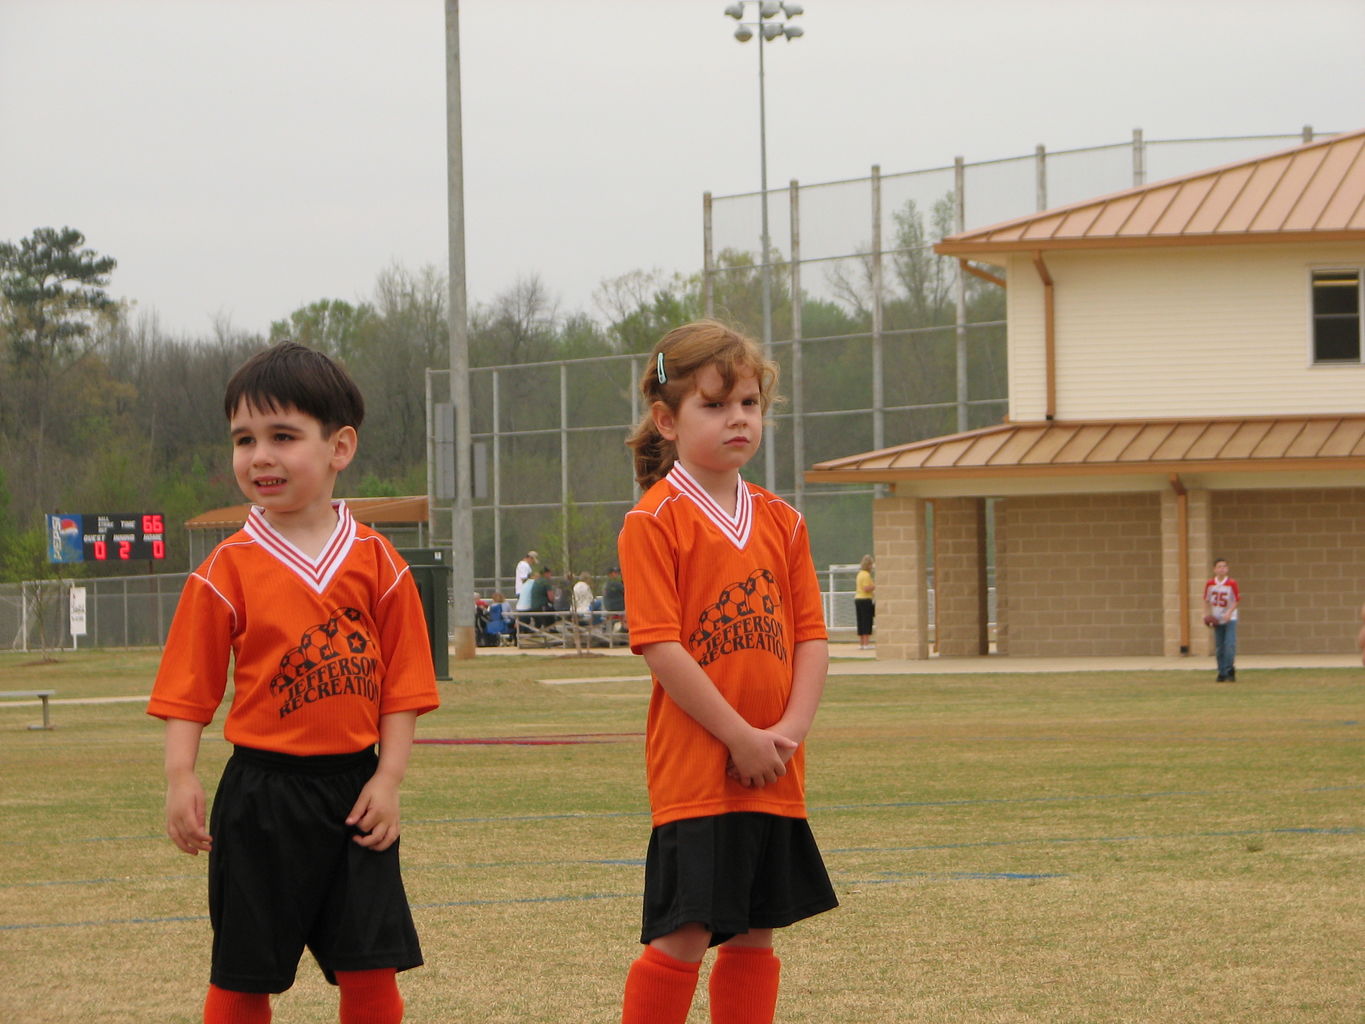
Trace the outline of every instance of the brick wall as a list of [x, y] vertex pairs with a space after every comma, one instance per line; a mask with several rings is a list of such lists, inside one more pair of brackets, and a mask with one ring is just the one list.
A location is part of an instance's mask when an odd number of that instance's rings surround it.
[[923, 659], [928, 657], [925, 502], [921, 499], [889, 497], [873, 500], [873, 515], [876, 598], [875, 642], [877, 659]]
[[934, 499], [933, 541], [935, 590], [935, 644], [939, 655], [947, 657], [968, 657], [988, 654], [987, 614], [985, 500], [980, 498]]
[[1011, 576], [1009, 562], [999, 555], [1009, 550], [1009, 525], [1003, 502], [997, 502], [994, 509], [993, 523], [995, 550], [993, 554], [996, 605], [995, 620], [995, 650], [998, 655], [1012, 655], [1007, 607]]
[[1353, 651], [1359, 625], [1359, 609], [1365, 598], [1365, 488], [1324, 489], [1214, 492], [1212, 499], [1210, 559], [1199, 582], [1207, 578], [1213, 557], [1225, 557], [1245, 596], [1245, 607], [1239, 611], [1238, 653], [1336, 653]]
[[1154, 493], [1025, 496], [1004, 498], [997, 506], [997, 574], [1006, 565], [1006, 587], [997, 590], [998, 619], [1007, 627], [1007, 653], [1016, 656], [1120, 656], [1161, 655], [1163, 648], [1162, 518], [1160, 494]]

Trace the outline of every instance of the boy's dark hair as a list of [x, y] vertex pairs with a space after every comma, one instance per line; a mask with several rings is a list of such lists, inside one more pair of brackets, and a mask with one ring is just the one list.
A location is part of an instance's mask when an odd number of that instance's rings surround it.
[[324, 437], [330, 437], [341, 427], [350, 426], [358, 430], [364, 418], [364, 400], [357, 386], [348, 373], [324, 354], [290, 341], [284, 341], [251, 357], [233, 375], [226, 388], [224, 406], [226, 416], [230, 420], [242, 402], [257, 410], [279, 410], [292, 407], [316, 419], [321, 423]]

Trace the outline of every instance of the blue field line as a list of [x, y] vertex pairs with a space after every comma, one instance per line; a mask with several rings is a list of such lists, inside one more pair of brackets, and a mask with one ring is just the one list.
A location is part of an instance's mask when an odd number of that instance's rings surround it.
[[[1167, 733], [1130, 733], [1118, 738], [1106, 735], [1081, 736], [1077, 735], [981, 735], [946, 737], [930, 734], [911, 735], [895, 737], [897, 742], [914, 743], [935, 743], [946, 745], [957, 743], [1068, 744], [1111, 744], [1155, 742], [1177, 744], [1219, 744], [1264, 743], [1267, 736], [1257, 733], [1238, 735], [1204, 735], [1180, 736]], [[1336, 737], [1320, 737], [1315, 739], [1315, 743], [1339, 742], [1353, 744], [1365, 742], [1365, 737], [1354, 733]], [[1322, 723], [1323, 727], [1332, 728], [1358, 725], [1353, 720], [1344, 722]]]
[[463, 907], [482, 907], [487, 906], [560, 903], [623, 899], [640, 899], [640, 892], [628, 893], [593, 893], [589, 894], [493, 899], [475, 899], [411, 904], [414, 910], [424, 910]]
[[[1351, 836], [1365, 834], [1365, 827], [1297, 827], [1281, 826], [1276, 828], [1103, 836], [1034, 837], [1005, 840], [985, 840], [969, 842], [889, 846], [829, 847], [822, 850], [826, 856], [857, 853], [874, 853], [915, 852], [957, 849], [982, 849], [1039, 845], [1073, 845], [1089, 843], [1121, 843], [1198, 838], [1240, 838], [1252, 836], [1292, 835]], [[552, 866], [576, 866], [644, 868], [644, 857], [602, 858], [424, 863], [409, 863], [403, 868], [406, 876], [431, 872], [472, 871], [511, 868], [542, 868]], [[182, 873], [138, 878], [99, 878], [0, 883], [0, 889], [38, 888], [64, 886], [89, 886], [125, 883], [140, 884], [154, 877], [160, 881], [180, 879], [201, 880], [201, 875]]]
[[891, 885], [907, 879], [922, 879], [956, 881], [993, 880], [1007, 881], [1060, 879], [1072, 877], [1065, 873], [984, 872], [939, 872], [917, 871], [915, 872], [882, 872], [877, 878], [841, 880], [840, 884], [850, 886]]
[[[1127, 794], [1078, 794], [1047, 796], [945, 799], [933, 800], [873, 802], [842, 804], [810, 804], [808, 810], [812, 815], [821, 812], [890, 809], [913, 807], [949, 807], [1099, 801], [1150, 800], [1160, 798], [1200, 796], [1234, 796], [1244, 791], [1227, 789], [1140, 792]], [[411, 819], [409, 823], [426, 825], [553, 821], [560, 820], [602, 820], [649, 817], [650, 811], [643, 809], [636, 811], [526, 814], [520, 815]], [[1365, 784], [1316, 786], [1294, 792], [1302, 793], [1353, 791], [1365, 789]]]
[[[1207, 789], [1105, 794], [1069, 794], [1046, 796], [920, 800], [808, 805], [810, 813], [926, 807], [954, 807], [1099, 801], [1150, 800], [1160, 798], [1210, 796], [1235, 796], [1244, 791], [1231, 789]], [[624, 811], [580, 812], [559, 812], [535, 814], [405, 819], [407, 825], [449, 825], [586, 820], [608, 820], [649, 817], [649, 809]], [[134, 834], [61, 839], [62, 843], [87, 843], [165, 841], [165, 833]], [[1316, 786], [1287, 792], [1300, 793], [1349, 792], [1365, 789], [1363, 784]], [[33, 846], [36, 840], [26, 839], [0, 840], [0, 847], [16, 845]]]
[[153, 878], [165, 882], [180, 880], [201, 881], [205, 876], [201, 873], [170, 873], [135, 877], [121, 877], [70, 879], [55, 879], [19, 882], [0, 882], [0, 889], [45, 888], [69, 886], [87, 886], [94, 885], [103, 886], [123, 884], [141, 884]]
[[[447, 908], [560, 903], [639, 898], [639, 892], [624, 893], [593, 893], [578, 895], [559, 895], [536, 897], [521, 897], [494, 899], [474, 899], [411, 904], [413, 910], [443, 909]], [[113, 919], [60, 922], [33, 922], [10, 924], [0, 924], [0, 932], [45, 929], [167, 924], [209, 921], [208, 914], [200, 915]]]
[[68, 928], [97, 927], [105, 927], [123, 925], [152, 925], [208, 921], [208, 914], [200, 915], [94, 920], [63, 922], [36, 922], [12, 924], [0, 924], [0, 932], [11, 931]]
[[456, 818], [432, 818], [410, 819], [410, 823], [419, 823], [425, 825], [450, 824], [481, 824], [511, 822], [529, 822], [567, 820], [600, 820], [649, 817], [651, 813], [647, 807], [639, 810], [623, 811], [576, 812], [561, 812], [534, 814], [488, 816], [479, 816]]
[[[1143, 792], [1127, 794], [1073, 794], [1046, 796], [973, 798], [811, 805], [810, 812], [848, 811], [924, 807], [948, 807], [1039, 804], [1096, 801], [1150, 800], [1162, 798], [1202, 796], [1233, 796], [1243, 791], [1226, 789], [1208, 790], [1184, 790]], [[1306, 793], [1351, 791], [1365, 789], [1365, 784], [1311, 787], [1298, 792]]]
[[938, 850], [1012, 847], [1039, 845], [1067, 845], [1091, 843], [1120, 843], [1197, 838], [1242, 838], [1252, 836], [1295, 835], [1353, 836], [1365, 834], [1365, 827], [1279, 827], [1277, 828], [1175, 833], [1138, 834], [1121, 836], [1057, 837], [1037, 837], [1017, 839], [918, 845], [832, 848], [824, 850], [826, 856], [854, 853], [916, 852]]
[[[977, 848], [993, 848], [1059, 844], [1116, 843], [1191, 838], [1237, 838], [1272, 835], [1307, 835], [1352, 836], [1365, 834], [1365, 827], [1280, 827], [1275, 828], [1144, 835], [1043, 838], [902, 846], [831, 848], [824, 851], [826, 858], [855, 853], [888, 853]], [[1063, 873], [993, 871], [933, 872], [882, 872], [877, 879], [849, 880], [836, 868], [831, 872], [841, 885], [894, 884], [898, 879], [925, 878], [953, 881], [980, 880], [1041, 880], [1070, 877]], [[491, 899], [479, 898], [413, 904], [413, 909], [429, 909], [580, 902], [615, 899], [638, 898], [639, 893], [631, 892]], [[207, 915], [176, 915], [164, 917], [0, 924], [0, 932], [60, 928], [150, 925], [208, 921]], [[569, 864], [615, 867], [643, 867], [643, 859], [610, 858], [575, 861], [516, 862], [483, 865], [409, 865], [404, 872], [409, 874], [435, 870], [468, 869], [480, 867], [538, 867]], [[112, 879], [92, 879], [85, 882], [21, 883], [9, 887], [55, 884], [108, 884]]]

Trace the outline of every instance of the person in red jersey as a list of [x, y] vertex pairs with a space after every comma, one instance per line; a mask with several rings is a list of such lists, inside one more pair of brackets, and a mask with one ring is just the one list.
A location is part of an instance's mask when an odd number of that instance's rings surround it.
[[1218, 682], [1236, 682], [1235, 664], [1238, 612], [1241, 597], [1238, 582], [1230, 577], [1227, 560], [1219, 558], [1213, 564], [1213, 576], [1206, 582], [1203, 598], [1205, 605], [1205, 623], [1214, 630], [1214, 643]]
[[[208, 851], [212, 959], [205, 1024], [269, 1024], [271, 995], [291, 987], [304, 947], [311, 950], [329, 981], [339, 986], [341, 1024], [398, 1024], [404, 1012], [395, 974], [423, 963], [399, 868], [400, 793], [418, 716], [439, 706], [432, 659], [420, 599], [408, 568], [387, 539], [355, 520], [333, 493], [336, 476], [355, 456], [364, 400], [348, 374], [321, 353], [287, 341], [252, 357], [231, 378], [225, 396], [236, 482], [253, 505], [243, 528], [219, 544], [187, 580], [170, 631], [147, 711], [165, 721], [166, 819], [170, 840], [188, 855]], [[206, 829], [204, 791], [195, 771], [201, 736], [224, 697], [230, 659], [234, 688], [223, 734], [235, 747], [219, 783]]]
[[713, 320], [677, 327], [656, 345], [640, 385], [647, 412], [631, 437], [637, 480], [646, 493], [627, 515], [618, 541], [632, 649], [645, 657], [654, 681], [647, 722], [646, 766], [653, 827], [646, 860], [641, 954], [626, 976], [623, 1024], [681, 1024], [687, 1017], [706, 949], [720, 946], [708, 985], [711, 1020], [717, 1024], [751, 1024], [774, 1019], [781, 965], [773, 950], [773, 931], [838, 905], [806, 817], [803, 744], [822, 696], [828, 662], [826, 627], [804, 519], [790, 504], [739, 475], [761, 445], [764, 413], [774, 398], [777, 370], [752, 340]]

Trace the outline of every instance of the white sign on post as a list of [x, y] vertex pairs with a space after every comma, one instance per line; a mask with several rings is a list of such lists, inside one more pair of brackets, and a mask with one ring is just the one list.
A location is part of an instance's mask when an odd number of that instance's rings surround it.
[[87, 635], [86, 624], [86, 587], [71, 587], [69, 594], [69, 607], [70, 631], [73, 641], [73, 650], [76, 645], [76, 638]]

